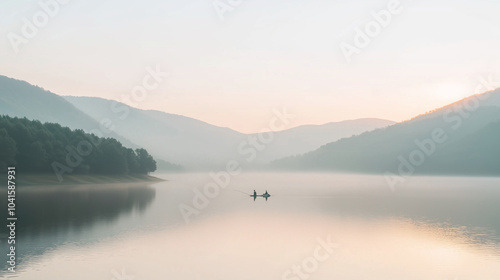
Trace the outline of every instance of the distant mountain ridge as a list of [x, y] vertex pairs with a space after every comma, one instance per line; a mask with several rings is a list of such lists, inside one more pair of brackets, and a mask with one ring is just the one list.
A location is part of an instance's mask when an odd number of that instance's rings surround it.
[[[330, 123], [322, 125], [311, 125], [301, 126], [273, 133], [273, 141], [267, 143], [262, 150], [249, 146], [249, 138], [256, 138], [258, 134], [244, 134], [228, 128], [216, 126], [202, 121], [187, 117], [158, 111], [137, 109], [116, 101], [93, 97], [62, 97], [26, 82], [6, 77], [0, 75], [0, 114], [16, 117], [25, 117], [29, 119], [56, 123], [75, 129], [81, 129], [88, 133], [97, 132], [101, 136], [115, 138], [129, 148], [144, 147], [158, 160], [167, 162], [158, 166], [169, 166], [177, 170], [183, 167], [190, 169], [224, 169], [229, 160], [237, 160], [244, 166], [252, 166], [266, 164], [273, 160], [292, 155], [301, 154], [318, 148], [323, 145], [336, 140], [393, 124], [395, 122], [377, 119], [364, 119]], [[242, 151], [250, 151], [256, 155], [255, 160], [247, 163], [246, 156]]]
[[[72, 129], [81, 129], [87, 132], [94, 132], [100, 130], [100, 124], [95, 120], [65, 100], [64, 98], [37, 86], [34, 86], [24, 81], [13, 79], [0, 75], [0, 115], [7, 115], [13, 117], [25, 117], [31, 120], [37, 120], [41, 122], [48, 122], [57, 123], [63, 126], [66, 126]], [[137, 148], [138, 146], [127, 139], [113, 132], [101, 136], [114, 138], [118, 140], [124, 145], [131, 148]]]
[[[115, 131], [137, 143], [146, 147], [162, 158], [168, 158], [179, 164], [196, 168], [205, 168], [213, 166], [223, 168], [229, 160], [240, 160], [245, 165], [244, 155], [240, 154], [238, 147], [250, 137], [257, 137], [257, 134], [244, 134], [231, 129], [212, 125], [204, 122], [186, 117], [153, 110], [143, 110], [131, 107], [115, 101], [94, 97], [81, 97], [65, 96], [67, 100], [80, 110], [97, 119], [109, 119], [116, 124]], [[257, 152], [253, 164], [266, 164], [275, 159], [285, 156], [303, 153], [317, 148], [329, 142], [377, 128], [387, 126], [395, 122], [377, 119], [363, 119], [319, 125], [302, 126], [282, 131], [274, 132], [273, 141], [265, 145], [265, 149]], [[110, 108], [114, 105], [128, 108], [129, 115], [124, 121], [119, 119], [119, 114], [114, 114]]]
[[304, 125], [277, 132], [275, 134], [274, 140], [265, 147], [273, 152], [262, 154], [259, 159], [264, 163], [270, 162], [288, 155], [297, 155], [312, 151], [328, 143], [336, 141], [342, 138], [350, 137], [356, 135], [379, 128], [387, 127], [396, 123], [395, 122], [376, 118], [365, 118], [363, 119], [349, 120], [337, 122], [332, 122], [321, 125]]
[[[92, 97], [78, 97], [66, 96], [65, 99], [84, 112], [96, 119], [109, 119], [114, 125], [114, 131], [150, 149], [151, 153], [175, 163], [194, 168], [203, 168], [213, 166], [222, 166], [228, 160], [237, 156], [236, 149], [232, 151], [229, 147], [242, 139], [242, 135], [234, 130], [215, 126], [190, 118], [157, 111], [137, 109], [115, 101]], [[116, 114], [110, 109], [113, 104], [128, 109], [128, 114], [123, 120], [120, 114]]]
[[[498, 133], [500, 118], [500, 89], [479, 95], [475, 95], [405, 122], [399, 123], [386, 128], [376, 130], [327, 144], [316, 150], [299, 156], [280, 159], [272, 163], [273, 167], [281, 169], [339, 171], [401, 174], [399, 173], [426, 174], [500, 175], [500, 166], [497, 159], [500, 155], [491, 141], [499, 142]], [[490, 153], [485, 147], [490, 147]], [[433, 139], [446, 139], [437, 141]]]

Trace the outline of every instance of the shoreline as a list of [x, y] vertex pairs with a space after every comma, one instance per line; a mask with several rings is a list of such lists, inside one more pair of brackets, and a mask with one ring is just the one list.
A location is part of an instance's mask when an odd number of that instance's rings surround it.
[[[73, 174], [75, 175], [68, 174], [63, 176], [63, 181], [59, 181], [57, 177], [53, 174], [20, 174], [18, 173], [15, 180], [17, 186], [56, 186], [93, 184], [97, 185], [104, 184], [129, 183], [134, 183], [161, 182], [166, 180], [149, 175], [93, 175]], [[0, 176], [3, 182], [7, 180], [7, 176]]]

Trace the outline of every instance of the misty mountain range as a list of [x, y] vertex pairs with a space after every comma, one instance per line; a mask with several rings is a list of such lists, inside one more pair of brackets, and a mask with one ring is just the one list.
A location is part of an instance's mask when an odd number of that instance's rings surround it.
[[258, 147], [251, 143], [259, 140], [258, 134], [244, 134], [228, 128], [215, 126], [193, 118], [152, 110], [140, 110], [115, 101], [94, 97], [84, 97], [60, 96], [26, 82], [0, 76], [0, 114], [56, 123], [102, 136], [115, 138], [130, 148], [145, 147], [159, 162], [158, 166], [176, 170], [180, 165], [189, 170], [222, 169], [229, 160], [236, 160], [244, 167], [265, 167], [273, 169], [305, 171], [335, 171], [403, 175], [421, 174], [500, 175], [500, 89], [473, 96], [401, 123], [378, 119], [363, 119], [316, 125], [305, 125], [273, 133], [273, 140], [268, 143], [260, 143]]
[[124, 146], [132, 148], [145, 147], [159, 162], [158, 167], [177, 168], [170, 162], [192, 170], [224, 168], [228, 160], [237, 160], [244, 166], [253, 167], [266, 164], [274, 160], [289, 156], [302, 154], [316, 149], [328, 143], [347, 137], [376, 129], [393, 125], [392, 121], [377, 119], [362, 119], [330, 123], [322, 125], [311, 125], [301, 126], [273, 133], [273, 141], [257, 147], [252, 144], [252, 140], [258, 139], [258, 134], [244, 134], [228, 128], [220, 127], [187, 117], [158, 111], [137, 109], [115, 101], [94, 97], [82, 97], [60, 96], [26, 82], [0, 76], [0, 114], [15, 117], [25, 117], [29, 119], [56, 123], [75, 129], [80, 129], [98, 136], [117, 138]]
[[330, 143], [303, 155], [289, 157], [275, 161], [271, 164], [274, 168], [290, 170], [340, 171], [372, 173], [402, 176], [417, 174], [481, 175], [500, 175], [500, 89], [470, 97], [407, 121]]

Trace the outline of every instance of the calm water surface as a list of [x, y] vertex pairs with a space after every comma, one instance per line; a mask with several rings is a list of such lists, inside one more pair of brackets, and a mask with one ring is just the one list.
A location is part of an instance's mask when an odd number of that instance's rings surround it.
[[[245, 173], [231, 178], [230, 185], [208, 201], [197, 198], [196, 191], [213, 181], [208, 174], [180, 174], [158, 175], [170, 181], [143, 185], [88, 185], [46, 189], [31, 188], [18, 191], [17, 273], [7, 273], [3, 266], [0, 276], [4, 279], [103, 279], [107, 280], [192, 279], [234, 280], [239, 279], [381, 279], [386, 280], [437, 279], [441, 280], [500, 279], [500, 178], [415, 177], [391, 191], [383, 177], [360, 175], [264, 173]], [[247, 195], [255, 189], [259, 194], [267, 190], [272, 195], [268, 201], [262, 198], [253, 199]], [[1, 230], [2, 263], [5, 264], [6, 230]], [[187, 222], [180, 210], [192, 208]], [[200, 204], [206, 204], [201, 210], [193, 207], [193, 199]], [[0, 199], [6, 199], [3, 190]]]

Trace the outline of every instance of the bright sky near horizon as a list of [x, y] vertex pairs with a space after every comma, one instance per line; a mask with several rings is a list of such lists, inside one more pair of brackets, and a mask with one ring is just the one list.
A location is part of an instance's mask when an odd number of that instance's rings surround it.
[[[128, 96], [137, 108], [154, 109], [187, 116], [243, 132], [255, 132], [266, 129], [275, 109], [285, 108], [295, 115], [292, 126], [370, 117], [401, 121], [473, 94], [481, 76], [500, 80], [500, 0], [401, 0], [389, 19], [382, 10], [390, 10], [391, 0], [216, 0], [147, 0], [143, 1], [117, 0], [64, 1], [68, 4], [47, 5], [44, 9], [37, 0], [18, 0], [0, 2], [0, 74], [38, 85], [59, 95], [95, 96], [122, 101]], [[131, 91], [142, 84], [149, 67], [170, 73], [159, 85], [148, 90], [146, 99], [135, 103]], [[340, 46], [347, 46], [356, 51], [347, 59]], [[52, 0], [42, 0], [41, 3], [57, 3]], [[357, 35], [357, 27], [366, 35]], [[45, 23], [43, 13], [50, 13]], [[30, 23], [38, 30], [30, 30]]]

